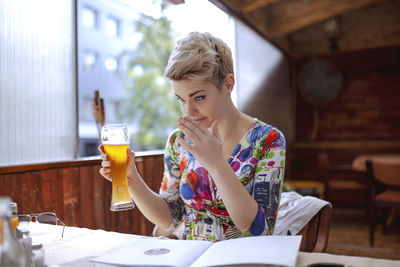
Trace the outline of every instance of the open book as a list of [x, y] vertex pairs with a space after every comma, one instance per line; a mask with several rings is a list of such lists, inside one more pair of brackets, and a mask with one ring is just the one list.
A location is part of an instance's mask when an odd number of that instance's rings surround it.
[[123, 266], [180, 266], [184, 267], [217, 266], [253, 266], [273, 265], [295, 267], [301, 240], [301, 236], [258, 236], [226, 240], [214, 243], [206, 241], [175, 240], [165, 239], [138, 239], [130, 243], [126, 246], [113, 251], [105, 255], [91, 259], [92, 261]]

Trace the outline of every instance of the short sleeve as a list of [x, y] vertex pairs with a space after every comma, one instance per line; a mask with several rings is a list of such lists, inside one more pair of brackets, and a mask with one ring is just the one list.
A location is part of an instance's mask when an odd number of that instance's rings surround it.
[[180, 196], [179, 189], [180, 182], [181, 178], [181, 174], [179, 156], [179, 148], [178, 143], [175, 138], [182, 133], [176, 129], [169, 137], [165, 148], [164, 159], [164, 171], [163, 178], [159, 192], [159, 194], [167, 203], [170, 209], [174, 222], [176, 223], [182, 220], [183, 213], [184, 209], [184, 204]]
[[272, 235], [275, 224], [280, 197], [281, 190], [281, 186], [283, 182], [285, 162], [285, 156], [286, 148], [285, 139], [282, 133], [274, 128], [269, 132], [268, 136], [261, 139], [262, 145], [259, 146], [258, 154], [258, 161], [255, 168], [254, 179], [252, 186], [252, 195], [258, 204], [259, 208], [252, 225], [244, 231], [249, 235], [257, 236], [258, 235]]

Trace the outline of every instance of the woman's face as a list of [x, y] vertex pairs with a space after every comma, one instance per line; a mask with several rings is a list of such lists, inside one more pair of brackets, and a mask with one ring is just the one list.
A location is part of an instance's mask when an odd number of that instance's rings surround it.
[[183, 114], [198, 122], [204, 127], [209, 128], [214, 120], [218, 120], [225, 114], [230, 98], [230, 92], [225, 85], [220, 90], [213, 84], [209, 82], [184, 79], [186, 80], [172, 81], [173, 90], [178, 99]]

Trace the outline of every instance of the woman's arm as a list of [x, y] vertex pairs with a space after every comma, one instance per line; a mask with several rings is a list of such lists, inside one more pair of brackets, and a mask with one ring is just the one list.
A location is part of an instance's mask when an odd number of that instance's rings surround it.
[[258, 203], [254, 199], [247, 191], [236, 175], [226, 161], [223, 160], [216, 163], [215, 167], [209, 170], [210, 173], [214, 182], [218, 188], [220, 195], [227, 210], [236, 227], [241, 230], [249, 228], [254, 220], [258, 210]]
[[169, 228], [172, 222], [172, 218], [170, 210], [168, 205], [166, 201], [159, 195], [150, 189], [139, 174], [137, 172], [131, 177], [128, 176], [128, 185], [130, 194], [135, 203], [144, 216], [154, 224], [158, 226], [163, 229]]
[[211, 127], [211, 132], [188, 118], [179, 118], [178, 126], [191, 141], [193, 146], [189, 144], [179, 136], [177, 140], [184, 148], [194, 155], [201, 165], [209, 171], [214, 182], [217, 186], [224, 204], [232, 220], [239, 229], [247, 229], [252, 223], [258, 211], [258, 204], [246, 190], [229, 165], [224, 159], [222, 151], [222, 146], [217, 134], [216, 121]]
[[[128, 156], [127, 177], [129, 192], [136, 205], [145, 217], [155, 224], [164, 229], [169, 228], [172, 222], [172, 218], [170, 210], [163, 198], [150, 189], [139, 174], [136, 167], [135, 160], [135, 155], [133, 151], [128, 148], [127, 151]], [[106, 154], [102, 145], [98, 147], [102, 155], [101, 156], [102, 161], [101, 165], [100, 174], [109, 181], [111, 181], [111, 162]]]
[[[277, 207], [279, 200], [280, 186], [283, 175], [283, 167], [281, 167], [282, 161], [284, 165], [284, 148], [285, 144], [283, 135], [273, 132], [279, 137], [275, 143], [271, 143], [265, 135], [262, 144], [258, 153], [258, 163], [255, 167], [254, 185], [258, 187], [258, 190], [264, 192], [258, 196], [251, 196], [233, 171], [231, 167], [224, 159], [215, 123], [213, 124], [211, 132], [191, 121], [186, 119], [181, 119], [178, 125], [189, 139], [193, 142], [193, 146], [187, 143], [181, 138], [177, 140], [181, 145], [196, 157], [196, 158], [210, 173], [214, 182], [218, 188], [220, 195], [227, 210], [231, 218], [237, 227], [241, 230], [248, 230], [251, 234], [272, 233], [274, 221], [272, 219], [276, 214]], [[276, 167], [268, 164], [270, 160], [266, 158], [270, 147], [273, 147], [278, 156], [277, 163]], [[269, 179], [273, 179], [269, 182], [264, 182]], [[278, 172], [278, 177], [271, 177], [276, 175]], [[278, 190], [274, 189], [278, 186]]]

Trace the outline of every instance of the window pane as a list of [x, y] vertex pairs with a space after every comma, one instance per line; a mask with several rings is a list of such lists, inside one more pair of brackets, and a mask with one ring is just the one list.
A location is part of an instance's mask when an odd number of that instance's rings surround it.
[[[164, 149], [167, 135], [176, 127], [177, 117], [181, 115], [181, 110], [169, 82], [163, 75], [169, 56], [177, 40], [192, 31], [209, 31], [228, 42], [226, 37], [230, 31], [228, 27], [229, 17], [215, 6], [207, 1], [188, 0], [182, 5], [161, 5], [163, 1], [124, 0], [112, 1], [112, 6], [108, 0], [90, 1], [91, 6], [96, 10], [99, 18], [105, 18], [101, 21], [103, 30], [92, 35], [84, 31], [78, 22], [78, 37], [78, 51], [97, 51], [97, 63], [96, 72], [89, 73], [82, 71], [79, 75], [79, 109], [81, 113], [87, 111], [86, 117], [79, 113], [80, 156], [90, 156], [93, 151], [98, 154], [95, 150], [90, 150], [98, 141], [97, 128], [90, 108], [84, 106], [92, 103], [83, 100], [94, 98], [94, 90], [99, 90], [101, 96], [104, 100], [106, 123], [125, 123], [129, 125], [131, 135], [131, 147], [136, 150]], [[78, 8], [84, 8], [88, 0], [78, 0]], [[88, 64], [93, 61], [93, 56], [87, 58]], [[205, 21], [204, 14], [212, 14]], [[105, 75], [110, 73], [119, 75]], [[80, 66], [79, 70], [85, 69]]]
[[105, 61], [105, 69], [110, 72], [114, 72], [117, 71], [118, 67], [118, 62], [116, 58], [114, 57], [107, 57]]
[[73, 159], [75, 155], [76, 134], [75, 65], [74, 37], [74, 6], [72, 1], [64, 1], [42, 0], [40, 6], [36, 1], [26, 0], [18, 1], [0, 1], [0, 76], [0, 166], [67, 160]]
[[82, 25], [89, 29], [96, 29], [97, 27], [97, 13], [95, 10], [88, 7], [84, 7], [82, 11]]
[[119, 21], [116, 19], [111, 17], [107, 17], [105, 23], [105, 31], [108, 36], [113, 37], [117, 37], [119, 34]]
[[93, 72], [94, 71], [97, 64], [98, 58], [97, 54], [94, 52], [86, 52], [84, 55], [83, 64], [84, 70], [89, 72]]

